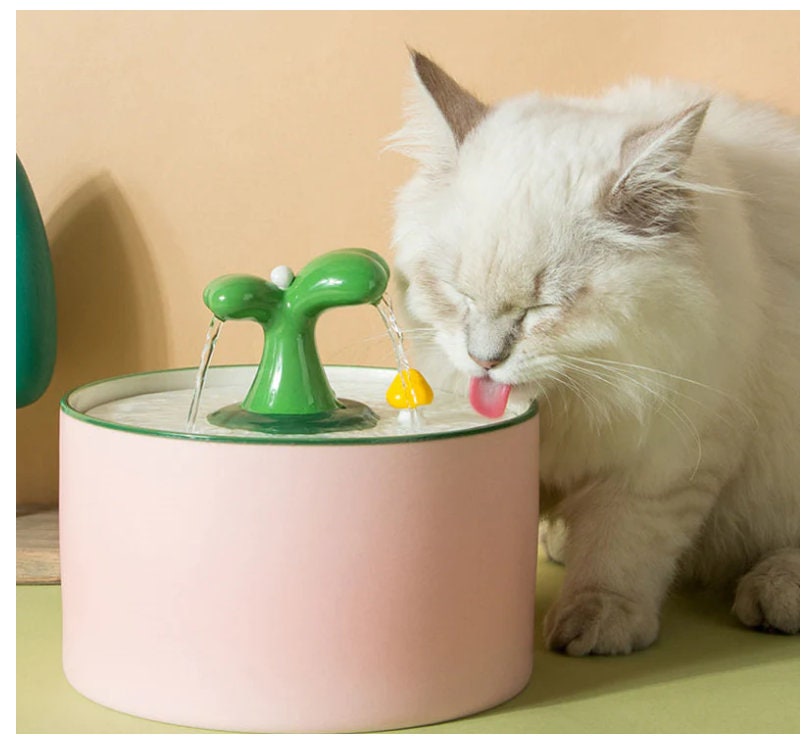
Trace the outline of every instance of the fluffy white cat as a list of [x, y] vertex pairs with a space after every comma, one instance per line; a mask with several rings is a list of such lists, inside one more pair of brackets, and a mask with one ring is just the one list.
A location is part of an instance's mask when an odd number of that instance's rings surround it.
[[658, 637], [660, 605], [675, 580], [729, 588], [735, 614], [748, 626], [794, 633], [799, 631], [799, 139], [797, 122], [769, 109], [673, 82], [636, 81], [591, 100], [526, 95], [491, 106], [479, 101], [425, 56], [413, 52], [414, 92], [404, 127], [390, 144], [417, 161], [417, 171], [398, 194], [393, 242], [407, 310], [416, 326], [414, 349], [429, 343], [418, 362], [439, 385], [468, 380], [472, 404], [483, 412], [498, 416], [512, 391], [538, 396], [541, 419], [542, 538], [552, 559], [565, 560], [564, 582], [558, 600], [544, 618], [547, 646], [570, 654], [625, 653], [646, 647]]

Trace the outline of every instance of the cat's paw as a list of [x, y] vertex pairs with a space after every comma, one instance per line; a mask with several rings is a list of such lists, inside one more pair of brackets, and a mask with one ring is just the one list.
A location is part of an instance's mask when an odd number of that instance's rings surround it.
[[600, 588], [594, 587], [571, 592], [563, 596], [552, 606], [545, 619], [545, 631], [546, 645], [550, 650], [563, 651], [569, 655], [578, 656], [589, 654], [625, 654], [648, 647], [658, 636], [659, 619], [656, 611], [625, 596]]
[[564, 554], [566, 535], [566, 529], [563, 520], [559, 519], [544, 519], [540, 521], [539, 533], [540, 541], [549, 560], [555, 563], [564, 564], [565, 560]]
[[765, 630], [793, 634], [799, 633], [800, 627], [800, 562], [799, 549], [783, 549], [763, 559], [738, 582], [733, 611], [744, 625]]

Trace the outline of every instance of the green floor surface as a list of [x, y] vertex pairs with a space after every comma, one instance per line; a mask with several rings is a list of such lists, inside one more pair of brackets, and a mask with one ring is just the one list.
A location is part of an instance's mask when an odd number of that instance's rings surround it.
[[[535, 669], [528, 687], [514, 699], [489, 711], [459, 720], [400, 731], [418, 733], [795, 733], [800, 731], [800, 637], [769, 635], [746, 630], [729, 613], [729, 605], [705, 595], [674, 595], [666, 605], [659, 642], [646, 651], [629, 656], [572, 658], [547, 652], [541, 646], [540, 627], [542, 617], [560, 586], [562, 569], [545, 561], [539, 563]], [[17, 586], [17, 733], [200, 733], [204, 731], [145, 720], [110, 710], [82, 697], [69, 686], [61, 670], [61, 591], [59, 586]]]

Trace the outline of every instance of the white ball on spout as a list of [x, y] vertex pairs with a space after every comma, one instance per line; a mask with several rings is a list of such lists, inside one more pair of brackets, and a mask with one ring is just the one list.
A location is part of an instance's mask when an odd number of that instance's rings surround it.
[[294, 274], [291, 268], [285, 265], [279, 265], [272, 270], [270, 274], [270, 281], [275, 285], [281, 289], [285, 289], [290, 286], [294, 278]]

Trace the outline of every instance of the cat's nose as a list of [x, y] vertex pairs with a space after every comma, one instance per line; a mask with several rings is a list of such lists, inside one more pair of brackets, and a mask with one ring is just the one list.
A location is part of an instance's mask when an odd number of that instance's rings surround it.
[[479, 366], [487, 370], [493, 369], [504, 361], [506, 355], [493, 358], [483, 359], [469, 352], [467, 353], [473, 361]]

